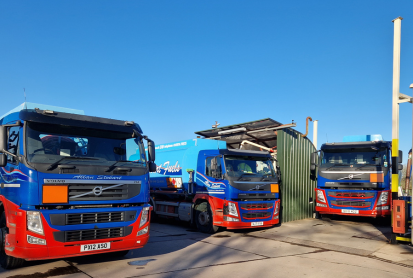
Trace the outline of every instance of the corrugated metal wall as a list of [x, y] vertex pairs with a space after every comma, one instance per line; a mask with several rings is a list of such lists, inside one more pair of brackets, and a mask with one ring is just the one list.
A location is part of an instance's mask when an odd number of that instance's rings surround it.
[[282, 222], [286, 222], [313, 217], [314, 205], [309, 203], [309, 198], [314, 196], [314, 189], [316, 186], [316, 181], [313, 181], [310, 176], [310, 154], [316, 150], [311, 141], [307, 138], [301, 136], [301, 134], [291, 129], [278, 130], [277, 139], [277, 159], [280, 167], [281, 173], [282, 205], [283, 207]]

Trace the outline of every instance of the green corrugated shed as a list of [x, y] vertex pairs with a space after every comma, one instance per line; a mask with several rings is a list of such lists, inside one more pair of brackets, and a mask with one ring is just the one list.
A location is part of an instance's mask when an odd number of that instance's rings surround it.
[[314, 197], [314, 189], [316, 186], [316, 181], [311, 179], [310, 166], [310, 154], [316, 150], [312, 142], [306, 137], [302, 137], [300, 133], [290, 128], [277, 131], [277, 158], [281, 173], [282, 203], [283, 208], [282, 221], [286, 222], [313, 217], [314, 208], [314, 204], [309, 202], [310, 197]]

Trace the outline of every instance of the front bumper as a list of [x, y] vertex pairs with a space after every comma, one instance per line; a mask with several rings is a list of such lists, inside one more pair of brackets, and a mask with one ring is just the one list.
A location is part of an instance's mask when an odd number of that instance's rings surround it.
[[257, 220], [256, 222], [263, 222], [263, 225], [256, 226], [252, 226], [251, 222], [238, 222], [226, 221], [222, 222], [225, 224], [224, 225], [222, 225], [228, 229], [241, 229], [256, 228], [260, 228], [271, 227], [279, 223], [279, 218], [268, 221], [261, 221]]
[[[225, 216], [223, 219], [223, 226], [229, 229], [240, 229], [259, 228], [270, 227], [280, 223], [280, 200], [275, 200], [271, 205], [271, 207], [265, 210], [263, 209], [251, 209], [241, 208], [241, 203], [246, 204], [263, 203], [259, 201], [255, 202], [232, 202], [236, 204], [239, 215], [244, 215], [247, 213], [262, 213], [269, 212], [271, 216], [264, 218], [253, 218], [235, 217], [231, 215], [226, 215], [232, 218], [236, 218], [240, 221], [225, 221]], [[274, 214], [275, 207], [278, 207], [278, 213]], [[269, 202], [264, 202], [265, 203]]]
[[[389, 200], [392, 198], [390, 193], [386, 204], [379, 206], [376, 205], [381, 194], [377, 194], [373, 199], [360, 197], [356, 198], [344, 197], [335, 197], [328, 196], [327, 192], [324, 190], [316, 188], [316, 196], [317, 196], [317, 191], [323, 192], [322, 193], [326, 202], [321, 201], [318, 197], [316, 197], [316, 202], [315, 211], [321, 214], [347, 215], [355, 216], [376, 217], [382, 217], [387, 216], [391, 214], [391, 208]], [[354, 201], [352, 202], [362, 201], [371, 202], [371, 205], [367, 208], [358, 207], [354, 206], [343, 206], [333, 205], [337, 207], [333, 209], [331, 202], [334, 200]], [[349, 211], [357, 211], [357, 213], [352, 213]], [[357, 194], [357, 191], [353, 191], [353, 192]]]
[[[44, 235], [37, 234], [26, 229], [26, 211], [13, 204], [7, 212], [7, 224], [9, 231], [6, 237], [5, 248], [6, 254], [17, 258], [21, 258], [27, 260], [37, 260], [61, 258], [88, 255], [134, 249], [143, 247], [148, 241], [149, 237], [150, 214], [151, 206], [148, 215], [148, 220], [143, 226], [139, 228], [140, 220], [142, 214], [142, 210], [136, 220], [132, 224], [127, 226], [133, 230], [127, 236], [78, 241], [62, 242], [55, 239], [54, 232], [61, 232], [50, 226], [42, 213], [42, 223], [44, 231]], [[94, 251], [80, 252], [81, 245], [90, 244], [106, 243], [110, 241], [110, 249], [98, 250]], [[32, 244], [28, 243], [27, 238], [28, 235], [46, 240], [46, 245]], [[144, 234], [137, 237], [137, 232], [147, 227], [149, 230]]]

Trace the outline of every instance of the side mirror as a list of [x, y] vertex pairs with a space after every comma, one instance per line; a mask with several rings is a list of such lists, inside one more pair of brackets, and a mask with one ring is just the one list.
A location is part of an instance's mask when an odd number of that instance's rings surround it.
[[7, 164], [7, 158], [6, 154], [0, 154], [0, 167], [5, 167]]
[[149, 161], [150, 161], [154, 162], [155, 160], [155, 146], [154, 141], [148, 139], [148, 151]]
[[148, 165], [149, 165], [149, 171], [152, 172], [156, 172], [156, 168], [157, 168], [156, 164], [154, 162], [150, 161]]
[[403, 170], [403, 165], [402, 164], [398, 164], [398, 169], [399, 171]]
[[398, 155], [398, 163], [402, 164], [403, 162], [403, 153], [400, 149], [398, 152], [399, 152]]
[[0, 126], [0, 153], [2, 149], [3, 150], [7, 150], [7, 145], [6, 147], [7, 141], [7, 130], [5, 126]]
[[317, 164], [318, 157], [318, 153], [314, 152], [316, 153], [311, 153], [310, 162], [310, 164], [316, 166]]

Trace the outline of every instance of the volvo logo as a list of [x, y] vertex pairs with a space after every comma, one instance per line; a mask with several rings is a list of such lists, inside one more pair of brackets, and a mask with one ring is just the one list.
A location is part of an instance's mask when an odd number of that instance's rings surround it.
[[94, 187], [91, 191], [84, 193], [78, 195], [72, 196], [69, 198], [72, 199], [79, 198], [90, 194], [94, 194], [96, 196], [100, 196], [103, 192], [103, 191], [114, 188], [124, 185], [125, 184], [117, 184], [113, 185], [103, 188], [103, 186], [98, 186]]
[[102, 186], [98, 186], [94, 188], [92, 189], [94, 190], [92, 190], [95, 196], [98, 196], [102, 194], [103, 190]]
[[262, 187], [266, 185], [264, 184], [260, 185], [257, 185], [254, 187], [250, 189], [249, 190], [249, 191], [254, 190], [260, 190], [260, 187]]

